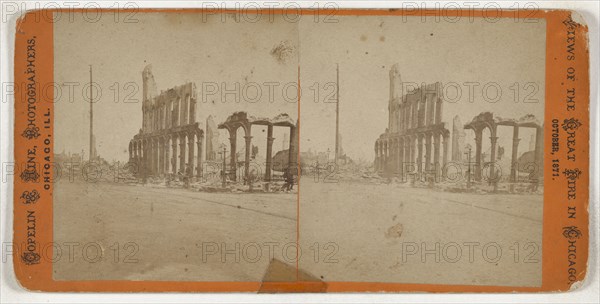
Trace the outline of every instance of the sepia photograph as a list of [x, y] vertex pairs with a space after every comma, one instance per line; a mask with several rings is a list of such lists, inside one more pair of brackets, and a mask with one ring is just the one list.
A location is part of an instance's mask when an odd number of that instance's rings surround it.
[[236, 14], [211, 15], [184, 12], [138, 14], [138, 23], [124, 24], [110, 22], [59, 22], [55, 24], [55, 81], [72, 84], [83, 92], [81, 100], [61, 100], [55, 104], [55, 159], [64, 171], [54, 190], [54, 241], [60, 244], [76, 243], [78, 255], [72, 261], [62, 259], [54, 264], [53, 277], [58, 280], [249, 281], [261, 281], [272, 259], [283, 260], [282, 252], [288, 248], [293, 253], [296, 244], [298, 108], [298, 27], [279, 16], [254, 22], [239, 20]]
[[2, 163], [0, 302], [135, 302], [154, 303], [177, 302], [360, 302], [595, 303], [598, 297], [598, 194], [597, 103], [599, 3], [526, 1], [499, 2], [391, 1], [222, 1], [10, 1], [1, 2], [2, 85], [0, 158]]
[[78, 280], [262, 282], [273, 281], [366, 282], [463, 285], [538, 287], [542, 284], [542, 230], [544, 202], [544, 130], [546, 62], [546, 24], [544, 18], [522, 23], [509, 18], [492, 21], [480, 17], [455, 20], [416, 16], [340, 15], [331, 20], [305, 16], [293, 20], [283, 15], [181, 12], [137, 13], [137, 23], [59, 19], [54, 25], [54, 80], [77, 93], [63, 95], [54, 104], [54, 159], [61, 169], [53, 190], [53, 238], [63, 251], [73, 250], [79, 254], [53, 262], [53, 279], [60, 281]]
[[[321, 96], [305, 91], [301, 101], [300, 159], [302, 171], [299, 199], [300, 245], [307, 253], [300, 258], [300, 268], [332, 281], [513, 286], [541, 286], [542, 250], [544, 113], [546, 25], [543, 19], [529, 23], [503, 19], [492, 22], [483, 18], [447, 20], [434, 17], [340, 16], [337, 24], [300, 23], [302, 87], [321, 85]], [[315, 259], [309, 246], [320, 246], [320, 259]], [[336, 91], [326, 90], [331, 83]]]

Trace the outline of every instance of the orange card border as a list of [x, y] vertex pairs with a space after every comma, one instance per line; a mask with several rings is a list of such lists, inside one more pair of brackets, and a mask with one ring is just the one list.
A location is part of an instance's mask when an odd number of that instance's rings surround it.
[[[544, 141], [544, 187], [542, 269], [542, 285], [538, 287], [522, 287], [352, 282], [327, 282], [327, 292], [532, 292], [569, 290], [574, 282], [582, 281], [585, 277], [588, 257], [589, 193], [589, 58], [587, 26], [573, 21], [571, 11], [561, 10], [524, 11], [532, 18], [546, 19], [546, 75]], [[189, 282], [155, 281], [56, 281], [52, 279], [52, 262], [39, 256], [52, 256], [52, 247], [47, 247], [42, 254], [40, 244], [51, 244], [53, 234], [52, 183], [44, 178], [52, 178], [52, 172], [43, 166], [53, 163], [53, 90], [51, 86], [40, 92], [39, 88], [53, 82], [53, 23], [43, 18], [34, 21], [36, 12], [32, 11], [21, 17], [17, 22], [15, 46], [15, 119], [14, 150], [16, 169], [14, 185], [14, 268], [17, 279], [23, 287], [30, 290], [59, 292], [70, 291], [109, 292], [257, 292], [261, 290], [272, 292], [315, 292], [316, 283], [300, 281], [276, 283], [246, 282]], [[560, 151], [554, 156], [551, 152], [553, 119], [562, 123], [566, 119], [577, 119], [582, 125], [575, 133], [577, 160], [567, 160], [565, 134], [560, 135]], [[368, 9], [314, 10], [303, 9], [298, 11], [302, 15], [324, 14], [357, 15], [421, 16], [434, 14], [433, 10], [372, 10]], [[576, 198], [569, 198], [566, 175], [562, 173], [552, 179], [552, 159], [558, 159], [562, 169], [580, 169], [580, 174], [574, 180], [576, 184]], [[568, 83], [576, 90], [575, 107], [571, 109], [566, 101], [565, 76], [569, 68], [575, 69], [576, 80]], [[175, 9], [140, 9], [140, 12], [218, 13], [233, 12], [229, 10]], [[37, 190], [41, 198], [34, 204], [23, 204], [22, 192]], [[574, 61], [567, 58], [567, 34], [575, 39]], [[33, 165], [40, 175], [39, 182], [29, 182], [21, 174], [32, 170]], [[466, 10], [444, 11], [445, 16], [465, 16]], [[503, 11], [498, 15], [502, 18], [515, 18], [515, 11]], [[480, 10], [471, 10], [472, 17], [483, 17], [490, 13]], [[33, 70], [27, 70], [32, 48], [35, 53]], [[32, 90], [26, 90], [34, 73], [37, 87]], [[258, 10], [257, 13], [282, 14], [283, 10]], [[31, 236], [31, 218], [32, 211], [35, 216], [35, 235]], [[32, 136], [32, 128], [39, 128], [39, 137], [25, 138], [26, 133]], [[568, 206], [577, 208], [576, 218], [569, 217]], [[20, 248], [20, 244], [27, 244], [28, 238], [35, 241], [36, 246]], [[569, 245], [576, 245], [576, 253], [569, 252]], [[299, 189], [297, 211], [300, 216]], [[33, 157], [33, 163], [28, 163], [28, 156]]]

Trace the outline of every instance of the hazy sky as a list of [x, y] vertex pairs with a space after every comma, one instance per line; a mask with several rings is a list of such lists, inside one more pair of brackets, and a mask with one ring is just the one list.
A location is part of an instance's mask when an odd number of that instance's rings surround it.
[[[431, 18], [424, 22], [420, 18], [336, 16], [338, 23], [315, 23], [313, 18], [304, 18], [297, 22], [289, 22], [276, 17], [271, 21], [263, 17], [259, 22], [236, 21], [233, 17], [207, 16], [185, 13], [136, 14], [137, 23], [115, 23], [110, 15], [95, 23], [63, 18], [55, 25], [55, 81], [61, 84], [69, 82], [77, 83], [74, 101], [70, 104], [66, 88], [56, 105], [55, 142], [56, 151], [87, 152], [89, 105], [81, 96], [83, 85], [89, 81], [88, 65], [94, 65], [94, 80], [102, 89], [102, 95], [95, 104], [95, 123], [98, 151], [105, 159], [127, 160], [127, 148], [129, 141], [141, 126], [141, 72], [147, 64], [151, 64], [159, 92], [189, 81], [196, 82], [199, 102], [196, 117], [204, 129], [207, 115], [214, 115], [218, 124], [234, 111], [244, 110], [253, 115], [271, 117], [283, 112], [297, 119], [296, 86], [299, 65], [302, 89], [301, 110], [301, 150], [333, 151], [335, 131], [335, 103], [323, 103], [326, 97], [334, 98], [335, 65], [340, 64], [340, 127], [345, 152], [351, 157], [372, 160], [374, 140], [388, 127], [389, 68], [397, 62], [404, 82], [453, 82], [460, 85], [462, 95], [456, 103], [445, 103], [443, 121], [451, 123], [453, 117], [459, 114], [464, 124], [482, 111], [491, 111], [503, 117], [519, 117], [529, 113], [543, 119], [545, 47], [545, 21], [527, 24], [510, 19], [492, 23], [477, 19], [470, 23], [466, 18], [458, 23], [436, 22]], [[482, 97], [482, 86], [492, 82], [500, 85], [502, 93], [497, 103], [488, 103]], [[519, 97], [521, 101], [536, 88], [533, 98], [539, 99], [539, 103], [527, 104], [514, 102], [516, 88], [513, 83], [520, 83]], [[255, 128], [253, 143], [262, 147], [265, 142], [264, 128]], [[275, 150], [283, 149], [284, 128], [277, 128]], [[473, 103], [468, 103], [469, 89], [464, 82], [480, 82], [475, 89]], [[500, 132], [499, 145], [508, 145], [511, 132]], [[238, 92], [237, 102], [234, 94], [222, 95], [225, 89]], [[449, 88], [448, 94], [454, 99], [455, 89]], [[494, 87], [487, 91], [494, 97]], [[527, 89], [523, 86], [528, 83], [534, 83]], [[222, 141], [228, 140], [223, 132]]]
[[[386, 129], [388, 122], [388, 106], [390, 85], [389, 72], [392, 65], [398, 63], [403, 82], [426, 83], [442, 82], [448, 89], [449, 100], [459, 99], [453, 103], [444, 103], [442, 120], [448, 123], [447, 127], [451, 132], [453, 116], [458, 115], [465, 124], [482, 111], [491, 111], [502, 117], [518, 118], [528, 113], [534, 114], [542, 121], [544, 112], [545, 46], [545, 22], [525, 24], [511, 19], [504, 19], [492, 24], [478, 17], [471, 22], [465, 17], [458, 23], [436, 22], [434, 18], [428, 18], [424, 23], [421, 18], [347, 16], [339, 18], [339, 23], [319, 23], [305, 22], [300, 24], [301, 79], [303, 88], [319, 83], [336, 82], [336, 62], [340, 67], [340, 131], [343, 137], [343, 149], [351, 157], [372, 160], [374, 156], [374, 142]], [[321, 147], [333, 149], [335, 132], [335, 103], [315, 102], [313, 91], [305, 91], [301, 104], [302, 135], [301, 144], [302, 149]], [[533, 96], [538, 99], [538, 103], [515, 103], [514, 93], [510, 88], [514, 82], [520, 83], [520, 100], [533, 91], [533, 86], [527, 90], [523, 87], [527, 83], [534, 83], [538, 90]], [[500, 100], [494, 103], [486, 102], [482, 94], [482, 87], [488, 83], [497, 83], [502, 89]], [[499, 128], [499, 145], [510, 147], [512, 140], [512, 128]], [[529, 140], [529, 131], [522, 129], [520, 151], [524, 152]], [[465, 82], [478, 82], [482, 85], [474, 88], [473, 103], [468, 102], [469, 88]], [[457, 98], [451, 83], [460, 84], [461, 97]], [[488, 85], [488, 97], [493, 100], [496, 96], [494, 87]], [[467, 131], [467, 139], [472, 140], [474, 136], [471, 131]]]
[[[60, 83], [71, 82], [87, 83], [89, 79], [89, 64], [93, 64], [94, 82], [99, 83], [103, 93], [94, 107], [95, 130], [98, 153], [106, 159], [128, 160], [127, 148], [130, 140], [141, 128], [142, 72], [146, 64], [151, 64], [158, 91], [165, 90], [189, 81], [196, 82], [198, 97], [197, 119], [204, 130], [206, 117], [211, 114], [219, 124], [235, 111], [246, 110], [252, 115], [272, 117], [280, 113], [287, 113], [297, 120], [297, 89], [289, 88], [289, 100], [282, 98], [282, 87], [287, 83], [296, 83], [298, 76], [297, 25], [275, 17], [272, 22], [265, 18], [256, 23], [236, 22], [233, 17], [207, 16], [185, 13], [145, 13], [136, 15], [137, 23], [115, 23], [110, 15], [98, 22], [93, 23], [63, 18], [55, 25], [55, 80]], [[70, 104], [66, 95], [56, 105], [56, 151], [88, 152], [88, 139], [89, 103], [81, 98], [81, 85], [76, 92], [76, 100]], [[271, 51], [282, 43], [289, 50], [282, 62], [272, 55]], [[262, 128], [256, 128], [254, 144], [266, 144]], [[274, 135], [283, 141], [284, 128], [276, 128]], [[254, 102], [259, 90], [255, 84], [259, 84], [261, 99]], [[116, 84], [120, 87], [119, 97], [115, 98]], [[272, 103], [269, 97], [269, 88], [273, 88]], [[221, 140], [228, 141], [224, 130]], [[278, 144], [274, 144], [275, 151], [282, 147]], [[226, 90], [237, 93], [223, 95]], [[123, 102], [130, 93], [130, 102]]]

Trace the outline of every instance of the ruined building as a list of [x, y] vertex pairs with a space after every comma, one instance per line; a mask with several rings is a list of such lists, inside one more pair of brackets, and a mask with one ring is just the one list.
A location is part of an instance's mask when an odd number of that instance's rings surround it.
[[[510, 173], [510, 181], [514, 182], [518, 181], [519, 161], [518, 162], [519, 130], [523, 128], [533, 128], [535, 131], [535, 138], [530, 139], [530, 151], [533, 151], [533, 161], [525, 166], [533, 169], [535, 174], [530, 174], [530, 181], [539, 182], [538, 177], [543, 177], [543, 125], [533, 114], [528, 114], [516, 119], [499, 117], [490, 112], [482, 112], [465, 125], [463, 129], [468, 129], [472, 130], [475, 136], [475, 149], [474, 154], [475, 162], [474, 166], [475, 172], [475, 179], [481, 182], [483, 169], [486, 165], [484, 160], [482, 160], [482, 142], [488, 139], [483, 137], [483, 131], [487, 128], [490, 133], [490, 162], [495, 163], [497, 159], [496, 154], [497, 142], [498, 138], [497, 133], [497, 129], [502, 126], [512, 128], [513, 132], [512, 141], [511, 166]], [[489, 164], [489, 175], [492, 180], [500, 179], [500, 175], [496, 175], [496, 166]]]
[[209, 115], [206, 121], [206, 161], [218, 161], [218, 157], [219, 149], [220, 137], [217, 125], [213, 119], [212, 115]]
[[252, 144], [252, 125], [267, 126], [267, 139], [264, 180], [270, 181], [272, 176], [272, 171], [277, 169], [274, 165], [272, 151], [273, 143], [275, 139], [273, 136], [273, 127], [280, 127], [288, 128], [289, 148], [287, 151], [288, 157], [285, 165], [286, 169], [293, 170], [294, 175], [297, 168], [298, 139], [297, 135], [298, 121], [295, 122], [288, 114], [282, 113], [272, 118], [258, 117], [250, 115], [245, 112], [235, 112], [226, 119], [226, 121], [218, 125], [218, 128], [228, 130], [230, 142], [229, 153], [230, 159], [229, 163], [230, 167], [228, 171], [232, 181], [237, 181], [237, 166], [238, 162], [237, 155], [237, 130], [241, 127], [244, 131], [244, 138], [245, 142], [244, 153], [244, 159], [242, 162], [244, 166], [243, 175], [244, 178], [248, 176], [250, 172], [250, 167]]
[[156, 85], [150, 64], [142, 71], [143, 85], [142, 113], [143, 117], [142, 127], [129, 143], [129, 161], [136, 164], [140, 175], [147, 176], [158, 176], [171, 173], [175, 174], [179, 173], [191, 176], [201, 175], [202, 170], [203, 132], [196, 120], [196, 111], [197, 105], [195, 84], [191, 82], [157, 93]]
[[464, 154], [463, 148], [465, 145], [465, 140], [466, 134], [464, 130], [464, 126], [461, 121], [459, 116], [457, 114], [453, 119], [452, 142], [452, 155], [451, 160], [455, 162], [459, 162], [463, 160], [463, 152]]
[[441, 83], [436, 83], [422, 86], [404, 93], [398, 67], [396, 63], [390, 70], [390, 88], [388, 108], [389, 114], [388, 127], [375, 143], [375, 169], [379, 172], [386, 175], [393, 174], [435, 172], [443, 167], [448, 159], [449, 132], [442, 121], [442, 108]]

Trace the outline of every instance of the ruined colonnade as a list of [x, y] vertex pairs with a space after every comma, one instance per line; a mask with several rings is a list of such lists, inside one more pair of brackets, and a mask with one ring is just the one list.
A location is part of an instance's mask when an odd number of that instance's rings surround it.
[[438, 172], [444, 167], [448, 160], [449, 132], [442, 121], [442, 109], [443, 101], [440, 97], [440, 83], [425, 85], [403, 95], [399, 96], [394, 87], [398, 85], [396, 82], [399, 77], [393, 66], [390, 76], [391, 86], [389, 108], [390, 113], [388, 127], [375, 143], [375, 170], [380, 173], [393, 174], [402, 176], [407, 173], [415, 173]]
[[218, 128], [228, 130], [230, 143], [230, 168], [229, 172], [231, 181], [237, 181], [237, 131], [240, 127], [244, 130], [245, 148], [244, 171], [244, 177], [248, 176], [250, 172], [250, 154], [252, 147], [252, 125], [260, 125], [267, 126], [266, 166], [264, 179], [269, 182], [272, 176], [273, 164], [272, 146], [275, 138], [273, 136], [273, 126], [289, 127], [290, 131], [290, 140], [288, 160], [288, 167], [292, 164], [296, 163], [297, 153], [298, 153], [296, 145], [297, 137], [296, 138], [297, 126], [287, 114], [281, 114], [272, 119], [262, 118], [258, 118], [250, 116], [245, 112], [236, 112], [229, 116], [224, 123], [219, 124]]

